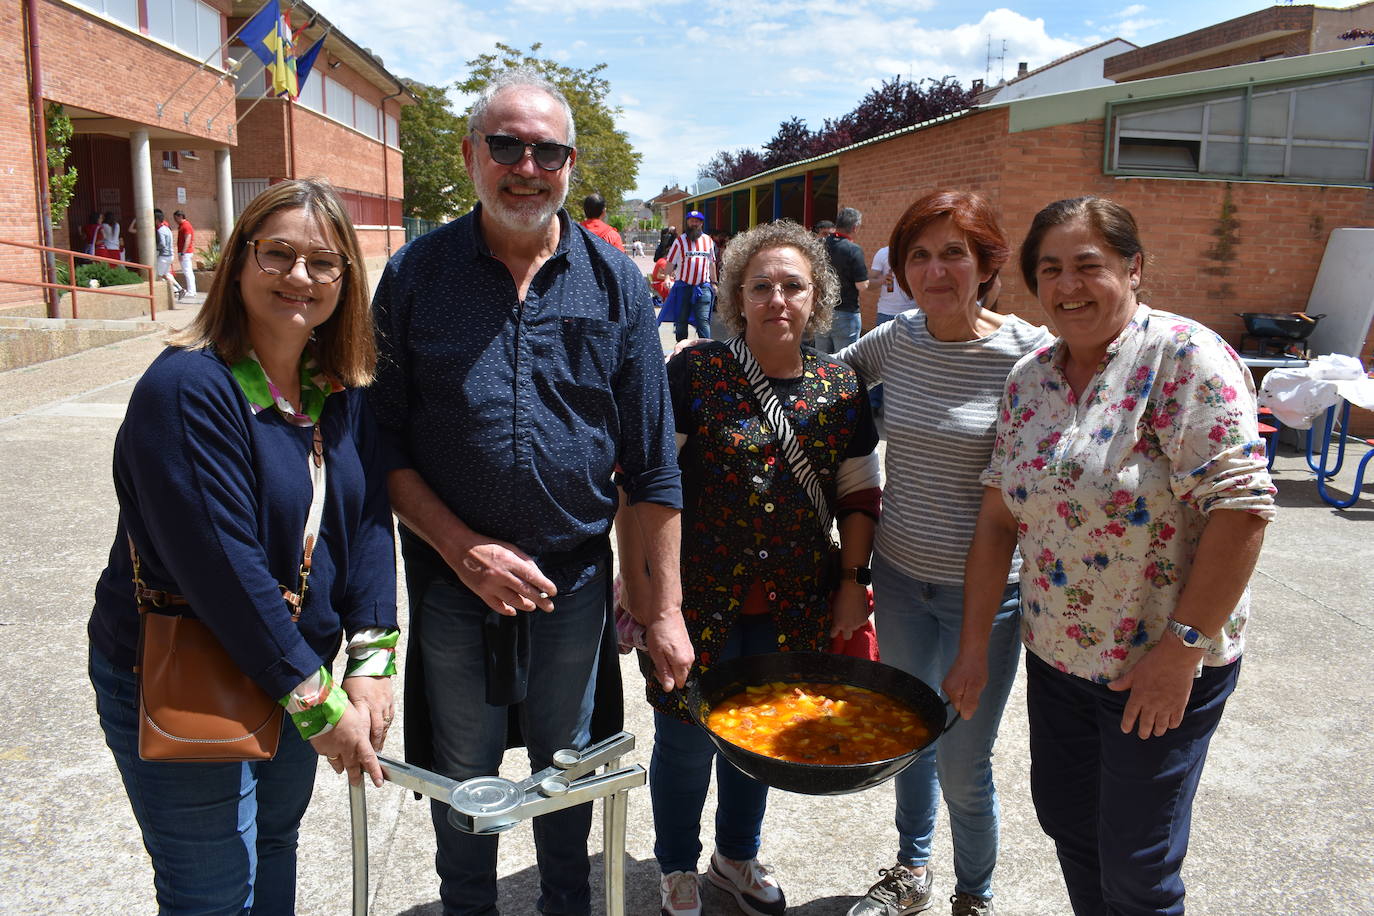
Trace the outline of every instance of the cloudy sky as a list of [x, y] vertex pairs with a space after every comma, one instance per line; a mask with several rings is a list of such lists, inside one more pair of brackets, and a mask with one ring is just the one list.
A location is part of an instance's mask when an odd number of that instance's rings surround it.
[[[370, 47], [393, 73], [439, 86], [465, 77], [466, 62], [501, 42], [523, 48], [542, 42], [542, 53], [573, 67], [588, 68], [605, 61], [614, 103], [624, 109], [619, 123], [643, 157], [636, 196], [649, 197], [674, 182], [684, 185], [696, 179], [698, 168], [718, 150], [762, 146], [786, 118], [799, 115], [813, 127], [852, 108], [868, 89], [895, 75], [937, 78], [952, 74], [967, 86], [974, 78], [1015, 76], [1018, 61], [1026, 61], [1032, 69], [1082, 47], [1116, 36], [1144, 45], [1267, 7], [1263, 0], [1150, 0], [1140, 3], [1021, 1], [1011, 7], [956, 0], [525, 0], [408, 0], [391, 4], [367, 0], [310, 0], [313, 6], [360, 45]], [[1348, 0], [1322, 4], [1346, 7]]]

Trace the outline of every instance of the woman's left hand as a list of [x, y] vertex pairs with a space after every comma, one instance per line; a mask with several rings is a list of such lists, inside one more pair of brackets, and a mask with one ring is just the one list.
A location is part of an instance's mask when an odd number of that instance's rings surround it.
[[1135, 729], [1141, 739], [1162, 735], [1181, 724], [1202, 651], [1186, 646], [1178, 640], [1166, 637], [1121, 677], [1109, 683], [1108, 687], [1115, 691], [1130, 691], [1121, 723], [1121, 731], [1128, 734]]
[[394, 694], [391, 677], [373, 676], [346, 677], [341, 684], [351, 703], [361, 712], [366, 712], [369, 719], [369, 739], [374, 751], [381, 751], [395, 714]]
[[361, 785], [363, 772], [369, 774], [375, 786], [380, 787], [384, 784], [384, 776], [369, 738], [368, 711], [365, 705], [350, 702], [345, 707], [343, 716], [332, 729], [309, 740], [316, 752], [324, 756], [336, 773], [346, 773], [351, 785]]
[[846, 640], [869, 619], [869, 611], [867, 587], [852, 580], [842, 580], [832, 599], [832, 616], [833, 624], [829, 635], [832, 639], [839, 636]]

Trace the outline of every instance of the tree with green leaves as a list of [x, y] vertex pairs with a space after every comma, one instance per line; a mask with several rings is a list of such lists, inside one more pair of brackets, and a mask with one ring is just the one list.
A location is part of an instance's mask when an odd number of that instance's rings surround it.
[[468, 78], [455, 84], [455, 90], [470, 94], [479, 93], [499, 72], [516, 67], [529, 67], [558, 87], [566, 97], [573, 112], [576, 128], [577, 161], [573, 171], [568, 198], [574, 205], [588, 195], [596, 191], [605, 198], [608, 213], [618, 210], [627, 192], [634, 187], [642, 155], [634, 150], [625, 132], [616, 128], [616, 119], [623, 111], [607, 103], [611, 84], [601, 75], [607, 65], [603, 63], [588, 69], [571, 68], [538, 56], [540, 43], [531, 44], [528, 53], [498, 42], [495, 52], [482, 55], [468, 63], [470, 70]]
[[451, 110], [445, 89], [406, 79], [402, 80], [417, 100], [415, 104], [403, 106], [400, 123], [400, 142], [404, 157], [404, 212], [409, 216], [436, 221], [441, 221], [468, 211], [475, 197], [472, 184], [464, 168], [461, 144], [466, 131], [465, 120]]
[[50, 213], [53, 227], [58, 228], [74, 194], [78, 175], [76, 169], [67, 166], [73, 129], [72, 121], [61, 104], [48, 103], [45, 109], [46, 137], [46, 155], [49, 177]]

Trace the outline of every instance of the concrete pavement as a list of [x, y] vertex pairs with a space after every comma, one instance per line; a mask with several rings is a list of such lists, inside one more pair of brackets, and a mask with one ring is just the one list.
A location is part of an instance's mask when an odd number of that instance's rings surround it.
[[[110, 547], [117, 512], [110, 477], [110, 449], [132, 385], [161, 344], [146, 336], [0, 375], [1, 552], [6, 573], [0, 585], [0, 630], [10, 657], [0, 676], [10, 724], [0, 739], [0, 910], [7, 914], [152, 912], [151, 870], [96, 718], [85, 670], [85, 628], [94, 583]], [[1374, 913], [1373, 705], [1369, 702], [1374, 626], [1374, 488], [1352, 509], [1337, 513], [1319, 500], [1303, 458], [1286, 448], [1276, 464], [1282, 510], [1270, 533], [1253, 585], [1256, 612], [1241, 680], [1213, 746], [1195, 811], [1192, 852], [1185, 867], [1191, 912], [1205, 914]], [[763, 860], [774, 864], [797, 916], [840, 915], [896, 855], [891, 784], [861, 794], [823, 799], [774, 792], [765, 826]], [[998, 912], [1007, 916], [1061, 916], [1069, 911], [1053, 851], [1037, 825], [1028, 791], [1023, 681], [1012, 694], [998, 747], [997, 770], [1004, 819], [1003, 850], [996, 881]], [[369, 792], [373, 914], [438, 915], [428, 806], [389, 786]], [[302, 829], [299, 913], [345, 914], [351, 903], [346, 785], [321, 764], [315, 799]], [[635, 790], [630, 811], [627, 913], [653, 914], [658, 905], [647, 792]], [[500, 868], [503, 913], [532, 913], [537, 884], [530, 830], [523, 824], [503, 837]], [[636, 668], [625, 659], [628, 724], [640, 742], [630, 759], [647, 765], [652, 732]], [[950, 837], [942, 817], [934, 854], [938, 900], [952, 892]], [[708, 887], [707, 913], [737, 913], [732, 899]], [[182, 308], [158, 317], [170, 325], [183, 324], [191, 311]], [[512, 753], [506, 775], [528, 772]]]

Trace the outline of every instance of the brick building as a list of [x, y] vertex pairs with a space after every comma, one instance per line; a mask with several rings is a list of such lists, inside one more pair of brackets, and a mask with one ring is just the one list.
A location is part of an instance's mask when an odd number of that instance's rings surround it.
[[[52, 245], [82, 250], [80, 228], [92, 213], [110, 211], [122, 227], [128, 260], [149, 264], [153, 262], [152, 209], [184, 210], [196, 228], [198, 249], [226, 234], [235, 216], [256, 190], [282, 178], [316, 176], [332, 180], [344, 193], [369, 258], [382, 259], [405, 239], [400, 218], [402, 165], [397, 128], [400, 106], [413, 100], [382, 64], [299, 1], [290, 9], [294, 24], [310, 22], [301, 39], [303, 49], [328, 31], [326, 43], [297, 103], [262, 97], [267, 86], [258, 61], [241, 46], [226, 45], [226, 38], [262, 5], [262, 0], [24, 0], [0, 5], [0, 54], [17, 65], [0, 70], [0, 140], [8, 173], [0, 201], [0, 239], [42, 244], [44, 201], [39, 174], [44, 104], [60, 104], [74, 127], [67, 164], [79, 173], [71, 209], [53, 230]], [[0, 277], [41, 280], [39, 260], [33, 253], [0, 244]], [[34, 289], [0, 283], [0, 307], [35, 301]]]
[[1339, 9], [1307, 5], [1274, 6], [1189, 33], [1119, 54], [1104, 61], [1103, 74], [1106, 78], [1120, 82], [1349, 48], [1351, 43], [1337, 37], [1355, 27], [1374, 28], [1374, 1]]
[[[1374, 48], [1352, 48], [1002, 102], [957, 113], [742, 181], [682, 202], [707, 214], [709, 228], [739, 229], [779, 215], [797, 219], [806, 209], [795, 188], [834, 181], [840, 205], [857, 207], [865, 216], [857, 239], [869, 256], [884, 244], [899, 214], [919, 195], [942, 186], [978, 190], [994, 203], [1013, 242], [1019, 242], [1037, 209], [1056, 199], [1091, 194], [1113, 198], [1134, 211], [1148, 252], [1142, 297], [1153, 305], [1200, 319], [1236, 343], [1243, 327], [1238, 311], [1303, 312], [1331, 229], [1374, 226], [1370, 168], [1374, 142]], [[1047, 320], [1012, 264], [1003, 273], [1003, 307], [1040, 324]], [[871, 325], [874, 296], [870, 291], [863, 306]]]

